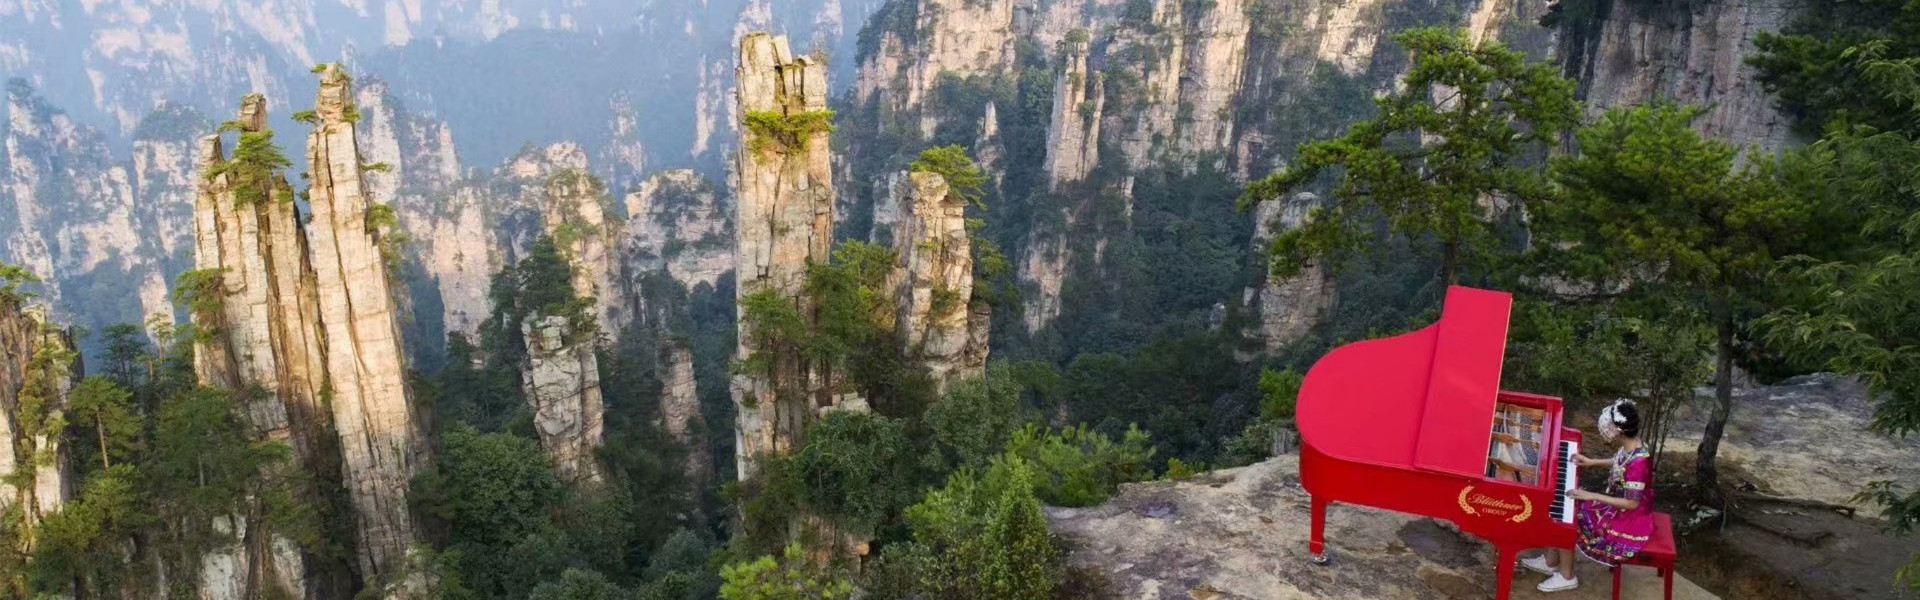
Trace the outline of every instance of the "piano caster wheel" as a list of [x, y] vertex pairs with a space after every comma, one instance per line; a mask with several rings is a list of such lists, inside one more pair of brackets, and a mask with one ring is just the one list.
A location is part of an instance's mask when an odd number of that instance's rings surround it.
[[1325, 565], [1329, 563], [1331, 558], [1331, 552], [1327, 552], [1317, 555], [1311, 555], [1310, 559], [1314, 565]]

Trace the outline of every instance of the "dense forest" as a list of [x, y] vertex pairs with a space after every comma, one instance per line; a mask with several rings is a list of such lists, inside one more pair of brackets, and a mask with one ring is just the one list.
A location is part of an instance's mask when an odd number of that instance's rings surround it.
[[[73, 493], [54, 513], [12, 501], [0, 517], [0, 599], [194, 597], [212, 572], [260, 573], [213, 559], [238, 542], [299, 559], [301, 589], [248, 581], [264, 597], [604, 600], [865, 598], [1106, 598], [1108, 574], [1070, 566], [1042, 508], [1097, 506], [1126, 484], [1264, 462], [1290, 437], [1301, 375], [1332, 346], [1430, 325], [1449, 284], [1513, 291], [1516, 299], [1505, 372], [1508, 387], [1564, 397], [1577, 415], [1624, 397], [1640, 403], [1660, 468], [1686, 475], [1663, 493], [1682, 520], [1706, 523], [1731, 508], [1718, 448], [1737, 413], [1735, 374], [1771, 381], [1816, 371], [1855, 376], [1876, 394], [1875, 427], [1897, 437], [1920, 431], [1920, 138], [1920, 5], [1910, 0], [1828, 2], [1756, 42], [1751, 63], [1802, 141], [1777, 152], [1709, 137], [1697, 127], [1705, 107], [1667, 103], [1589, 108], [1573, 64], [1552, 62], [1462, 28], [1460, 14], [1395, 14], [1391, 86], [1375, 89], [1330, 66], [1314, 82], [1311, 106], [1237, 106], [1245, 123], [1277, 114], [1302, 118], [1269, 136], [1283, 159], [1250, 167], [1213, 155], [1130, 168], [1113, 147], [1078, 180], [1058, 179], [1050, 138], [1071, 58], [1097, 42], [1084, 29], [1064, 33], [1053, 50], [1020, 40], [1008, 73], [940, 77], [915, 115], [837, 95], [828, 111], [741, 111], [739, 152], [764, 161], [799, 161], [828, 148], [847, 164], [826, 260], [808, 260], [791, 291], [643, 276], [627, 314], [588, 273], [595, 242], [626, 224], [563, 214], [525, 232], [525, 250], [488, 278], [485, 316], [404, 375], [425, 456], [402, 493], [418, 534], [397, 565], [368, 566], [361, 501], [331, 436], [267, 435], [257, 412], [280, 386], [209, 381], [207, 362], [238, 329], [221, 288], [240, 276], [223, 266], [185, 271], [170, 286], [179, 314], [73, 333], [34, 315], [36, 273], [0, 262], [0, 340], [32, 349], [0, 379], [15, 387], [10, 489], [33, 489], [37, 470], [63, 463]], [[928, 300], [895, 292], [913, 244], [881, 235], [886, 188], [867, 185], [895, 172], [939, 176], [938, 201], [964, 208], [968, 296], [936, 283]], [[198, 175], [230, 186], [233, 205], [310, 225], [332, 180], [318, 159], [295, 190], [284, 175], [296, 162], [264, 126], [237, 121], [219, 127], [233, 154]], [[778, 392], [796, 369], [827, 382], [835, 403], [807, 413], [805, 430], [779, 452], [736, 459], [735, 423], [767, 398], [728, 396], [756, 377]], [[593, 442], [580, 465], [558, 454], [537, 365], [578, 348], [594, 368]], [[904, 340], [897, 330], [922, 300], [921, 313], [990, 315], [991, 363], [957, 378], [930, 368], [931, 344]], [[1339, 292], [1307, 333], [1270, 351], [1257, 336], [1257, 309], [1235, 299], [1258, 285], [1317, 277]], [[392, 210], [374, 199], [363, 220], [407, 318], [436, 318], [442, 307], [403, 298], [423, 285]], [[1067, 249], [1055, 318], [1033, 327], [1036, 287], [1016, 274], [1022, 250], [1057, 234]], [[1881, 508], [1887, 530], [1909, 536], [1920, 523], [1917, 482], [1871, 482], [1858, 500]], [[1561, 0], [1543, 19], [1568, 47], [1584, 43], [1613, 0]], [[914, 1], [892, 1], [861, 29], [858, 62], [881, 53], [883, 33], [912, 40]], [[615, 200], [593, 176], [564, 172], [539, 183], [546, 196], [597, 208]], [[1107, 56], [1106, 111], [1153, 92], [1128, 66], [1157, 58]], [[1264, 203], [1309, 198], [1302, 220], [1269, 237], [1246, 226]], [[332, 106], [293, 115], [324, 136], [361, 120], [356, 105]], [[1680, 412], [1707, 413], [1698, 448], [1664, 444]], [[1153, 3], [1126, 2], [1127, 27], [1155, 28]], [[680, 378], [699, 388], [686, 412], [665, 397]], [[315, 406], [335, 406], [340, 389], [314, 385]], [[1900, 582], [1920, 591], [1919, 553]], [[355, 178], [389, 167], [354, 159]]]

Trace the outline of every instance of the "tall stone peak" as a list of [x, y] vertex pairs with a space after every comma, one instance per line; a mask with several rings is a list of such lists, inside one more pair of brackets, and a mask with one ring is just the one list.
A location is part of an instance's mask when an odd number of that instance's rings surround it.
[[603, 182], [584, 168], [564, 168], [549, 175], [543, 185], [543, 221], [546, 234], [551, 236], [560, 252], [566, 257], [573, 271], [572, 284], [576, 297], [594, 299], [598, 328], [616, 338], [631, 319], [632, 308], [626, 305], [631, 294], [626, 289], [617, 254], [611, 249], [617, 247], [607, 209], [607, 191]]
[[990, 325], [990, 307], [974, 295], [972, 243], [966, 224], [966, 199], [951, 192], [947, 180], [937, 173], [914, 171], [891, 178], [895, 188], [884, 201], [896, 207], [880, 209], [896, 215], [889, 238], [897, 263], [890, 280], [897, 304], [896, 331], [907, 350], [926, 367], [941, 390], [957, 379], [984, 374], [988, 351], [986, 333]]
[[[826, 66], [805, 56], [795, 56], [785, 38], [755, 32], [741, 37], [736, 102], [743, 112], [740, 150], [737, 155], [736, 254], [736, 291], [741, 297], [766, 291], [808, 313], [803, 287], [808, 264], [827, 264], [831, 254], [835, 189], [827, 126]], [[731, 396], [739, 407], [736, 452], [741, 479], [750, 476], [759, 457], [790, 452], [818, 411], [837, 403], [828, 383], [813, 375], [817, 366], [796, 355], [774, 357], [767, 372], [736, 374]], [[744, 359], [753, 354], [753, 332], [742, 303], [737, 356]]]
[[[24, 304], [23, 299], [9, 291], [0, 291], [0, 473], [8, 476], [0, 479], [0, 512], [20, 517], [13, 525], [31, 533], [45, 518], [59, 511], [74, 493], [76, 487], [62, 442], [63, 434], [49, 426], [60, 423], [74, 376], [76, 354], [66, 333], [48, 322], [44, 310]], [[13, 547], [4, 548], [10, 552], [32, 552], [34, 541], [31, 535], [12, 537]]]
[[368, 214], [377, 201], [370, 198], [356, 132], [358, 119], [350, 77], [335, 63], [323, 67], [315, 109], [319, 122], [307, 140], [311, 216], [308, 229], [319, 317], [325, 346], [326, 384], [340, 445], [345, 486], [356, 515], [358, 557], [363, 579], [389, 584], [402, 573], [408, 551], [420, 538], [407, 498], [411, 480], [429, 459], [406, 377], [406, 360], [399, 325], [399, 308], [388, 271], [392, 249]]
[[1064, 45], [1054, 88], [1054, 105], [1048, 130], [1047, 151], [1044, 169], [1048, 177], [1049, 189], [1084, 179], [1093, 171], [1099, 160], [1099, 143], [1102, 117], [1107, 96], [1104, 90], [1104, 74], [1089, 69], [1090, 46], [1088, 42], [1067, 40]]
[[[1288, 345], [1307, 336], [1332, 307], [1335, 295], [1332, 279], [1321, 264], [1308, 265], [1292, 278], [1281, 279], [1266, 271], [1258, 288], [1249, 288], [1243, 300], [1259, 316], [1258, 335], [1268, 353], [1277, 353]], [[1282, 198], [1269, 199], [1255, 207], [1255, 229], [1253, 238], [1255, 249], [1266, 249], [1280, 233], [1305, 225], [1313, 208], [1321, 205], [1321, 199], [1313, 193], [1302, 192]]]
[[631, 286], [636, 290], [642, 274], [662, 271], [689, 291], [701, 285], [716, 287], [721, 277], [733, 267], [732, 241], [734, 234], [732, 207], [708, 179], [687, 168], [656, 173], [625, 197], [626, 227], [622, 250]]
[[319, 89], [316, 98], [315, 112], [323, 126], [338, 123], [359, 121], [351, 77], [347, 73], [338, 63], [328, 63], [320, 67]]
[[535, 314], [529, 316], [521, 326], [527, 354], [522, 370], [523, 387], [533, 412], [535, 430], [541, 444], [553, 461], [556, 473], [562, 480], [575, 485], [586, 485], [600, 482], [604, 478], [596, 454], [603, 441], [604, 407], [594, 341], [564, 316]]
[[[859, 74], [852, 93], [856, 106], [878, 101], [894, 114], [906, 116], [923, 139], [932, 137], [941, 124], [935, 112], [923, 109], [942, 76], [964, 79], [980, 76], [996, 76], [1009, 72], [1014, 64], [1016, 0], [922, 0], [918, 2], [894, 2], [882, 8], [884, 22], [906, 24], [877, 31], [875, 46], [860, 57]], [[898, 15], [891, 12], [913, 10], [913, 15]]]

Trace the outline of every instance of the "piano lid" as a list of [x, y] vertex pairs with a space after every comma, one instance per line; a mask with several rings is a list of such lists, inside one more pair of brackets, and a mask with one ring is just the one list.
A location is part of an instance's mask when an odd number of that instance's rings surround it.
[[1299, 396], [1297, 418], [1303, 442], [1329, 456], [1345, 460], [1408, 467], [1472, 477], [1483, 475], [1501, 373], [1511, 300], [1508, 293], [1455, 286], [1449, 288], [1440, 320], [1431, 326], [1399, 336], [1355, 343], [1336, 348], [1320, 359], [1306, 374]]

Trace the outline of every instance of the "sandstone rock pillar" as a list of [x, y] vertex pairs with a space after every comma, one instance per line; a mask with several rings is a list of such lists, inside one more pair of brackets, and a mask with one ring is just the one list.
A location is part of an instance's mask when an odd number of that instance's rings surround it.
[[1065, 47], [1061, 57], [1063, 65], [1056, 77], [1053, 109], [1048, 130], [1047, 151], [1044, 169], [1048, 176], [1048, 187], [1051, 191], [1062, 184], [1082, 180], [1090, 174], [1098, 163], [1101, 116], [1104, 108], [1105, 96], [1101, 75], [1088, 69], [1089, 42], [1070, 40], [1063, 42]]
[[0, 515], [18, 510], [20, 521], [10, 524], [19, 528], [9, 552], [30, 552], [35, 545], [34, 533], [45, 517], [59, 511], [74, 490], [64, 451], [60, 446], [61, 432], [55, 430], [67, 403], [75, 355], [66, 334], [47, 325], [43, 314], [25, 307], [20, 298], [0, 290], [0, 476]]
[[659, 403], [660, 416], [662, 429], [683, 446], [687, 453], [683, 471], [694, 484], [691, 489], [700, 489], [712, 476], [712, 455], [702, 434], [706, 429], [706, 422], [701, 410], [691, 350], [683, 339], [667, 339], [662, 341], [660, 353], [662, 388]]
[[584, 336], [563, 316], [545, 316], [535, 313], [521, 325], [528, 360], [522, 370], [523, 388], [533, 411], [535, 429], [542, 445], [553, 461], [557, 473], [563, 481], [576, 484], [595, 484], [603, 479], [595, 454], [602, 444], [604, 407], [594, 343], [591, 336]]
[[965, 217], [966, 199], [950, 193], [947, 181], [939, 173], [913, 172], [895, 180], [897, 186], [889, 199], [899, 203], [891, 244], [896, 255], [897, 307], [896, 329], [911, 356], [917, 357], [928, 369], [941, 390], [954, 379], [983, 374], [987, 356], [984, 335], [975, 340], [976, 330], [984, 331], [985, 323], [973, 323], [973, 318], [989, 319], [987, 304], [974, 299], [973, 262]]
[[[268, 129], [265, 98], [256, 94], [245, 97], [238, 117], [239, 143], [233, 158], [227, 157], [219, 135], [204, 137], [199, 148], [194, 210], [196, 270], [213, 278], [190, 292], [196, 295], [212, 294], [190, 318], [208, 334], [195, 350], [196, 376], [203, 384], [234, 390], [256, 439], [286, 442], [294, 451], [291, 469], [314, 469], [318, 478], [338, 475], [330, 471], [334, 445], [330, 415], [319, 398], [323, 374], [312, 273], [292, 191], [284, 177], [262, 159], [264, 153], [277, 152]], [[267, 595], [267, 586], [277, 587], [280, 593], [302, 593], [309, 566], [292, 542], [239, 513], [218, 518], [237, 543], [203, 555], [199, 584], [202, 594], [216, 598]]]
[[[1289, 279], [1279, 279], [1268, 273], [1263, 277], [1261, 287], [1247, 290], [1248, 301], [1259, 315], [1258, 336], [1268, 352], [1276, 352], [1307, 335], [1322, 319], [1335, 301], [1333, 284], [1325, 269], [1319, 264], [1311, 264]], [[1316, 195], [1304, 192], [1283, 198], [1270, 199], [1258, 205], [1255, 211], [1254, 245], [1256, 249], [1255, 258], [1263, 267], [1262, 272], [1266, 273], [1267, 249], [1277, 234], [1303, 225], [1314, 207], [1321, 203]]]
[[[736, 258], [737, 293], [742, 297], [767, 290], [809, 313], [802, 291], [808, 263], [827, 263], [831, 250], [834, 200], [829, 135], [823, 128], [782, 131], [799, 122], [827, 116], [826, 66], [804, 56], [794, 55], [785, 38], [756, 32], [742, 38], [738, 70], [737, 103], [745, 118], [736, 168], [738, 183]], [[739, 473], [743, 479], [751, 475], [758, 456], [789, 452], [818, 409], [834, 404], [829, 390], [817, 380], [815, 370], [797, 355], [771, 356], [762, 372], [735, 375], [731, 395], [739, 407], [736, 433]], [[742, 359], [751, 355], [753, 334], [743, 305], [737, 353]]]
[[407, 500], [410, 482], [428, 458], [411, 401], [394, 301], [378, 233], [369, 218], [370, 205], [355, 134], [358, 117], [349, 77], [336, 65], [328, 65], [322, 73], [316, 108], [318, 123], [308, 142], [311, 218], [308, 228], [316, 280], [319, 319], [324, 328], [327, 375], [323, 395], [328, 393], [340, 444], [344, 481], [356, 518], [358, 557], [362, 576], [369, 581], [383, 581], [401, 572], [408, 549], [420, 539]]

